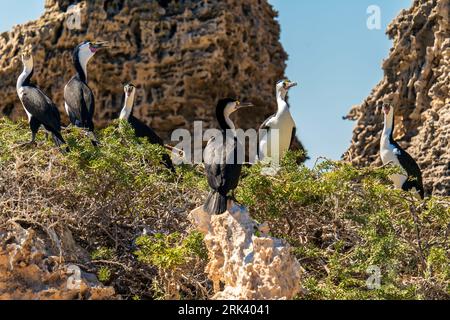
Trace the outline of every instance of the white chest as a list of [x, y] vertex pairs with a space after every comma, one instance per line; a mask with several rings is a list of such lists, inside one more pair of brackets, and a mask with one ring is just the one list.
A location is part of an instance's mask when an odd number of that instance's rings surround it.
[[280, 114], [271, 120], [268, 124], [269, 128], [267, 133], [262, 135], [260, 142], [260, 160], [262, 160], [266, 157], [274, 158], [279, 161], [281, 160], [289, 149], [292, 141], [292, 134], [295, 127], [295, 123], [289, 111], [287, 111]]
[[28, 119], [28, 121], [31, 121], [32, 115], [26, 108], [22, 100], [25, 93], [25, 89], [22, 87], [20, 87], [17, 91], [20, 100], [21, 100], [23, 108], [27, 115]]
[[397, 148], [393, 145], [390, 143], [389, 138], [382, 140], [381, 145], [380, 153], [383, 164], [386, 165], [390, 164], [395, 165], [400, 165], [400, 163], [398, 159], [399, 152]]
[[[392, 145], [390, 142], [389, 136], [383, 136], [381, 142], [380, 154], [382, 161], [384, 165], [390, 165], [402, 167], [399, 160], [398, 157], [400, 153], [396, 146]], [[390, 178], [394, 184], [395, 188], [401, 189], [408, 178], [407, 175], [395, 174], [390, 176]]]

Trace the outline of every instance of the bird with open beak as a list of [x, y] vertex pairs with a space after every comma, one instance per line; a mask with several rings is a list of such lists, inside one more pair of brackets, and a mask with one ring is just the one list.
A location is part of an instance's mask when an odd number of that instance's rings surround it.
[[258, 153], [259, 161], [270, 161], [273, 167], [278, 167], [282, 159], [291, 147], [296, 135], [297, 128], [290, 111], [290, 107], [287, 101], [287, 95], [290, 90], [298, 85], [297, 83], [286, 79], [277, 82], [276, 87], [276, 96], [278, 109], [276, 114], [267, 119], [262, 125], [259, 132], [260, 137]]
[[72, 124], [75, 126], [85, 129], [91, 137], [93, 145], [98, 145], [98, 143], [94, 133], [94, 125], [93, 120], [95, 109], [95, 98], [92, 91], [88, 85], [88, 77], [87, 64], [96, 53], [100, 50], [109, 47], [108, 42], [102, 41], [93, 42], [85, 41], [77, 46], [74, 50], [73, 55], [73, 63], [77, 74], [68, 82], [64, 89], [65, 109], [68, 116]]

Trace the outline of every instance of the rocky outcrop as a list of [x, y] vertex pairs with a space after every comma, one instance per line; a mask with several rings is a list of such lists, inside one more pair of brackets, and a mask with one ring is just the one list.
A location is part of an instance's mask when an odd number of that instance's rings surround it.
[[290, 251], [290, 246], [284, 241], [268, 236], [269, 231], [267, 225], [259, 225], [253, 221], [245, 208], [235, 206], [230, 211], [218, 216], [210, 216], [200, 208], [193, 211], [191, 217], [200, 230], [205, 233], [205, 241], [209, 254], [210, 261], [206, 268], [206, 273], [213, 282], [215, 295], [212, 299], [221, 300], [263, 300], [292, 299], [300, 292], [300, 265]]
[[185, 128], [193, 130], [193, 120], [202, 120], [209, 127], [215, 127], [214, 112], [216, 100], [225, 96], [239, 97], [253, 102], [258, 108], [241, 112], [237, 123], [244, 128], [256, 126], [275, 110], [275, 82], [284, 76], [286, 55], [279, 41], [280, 29], [275, 19], [276, 14], [266, 0], [214, 0], [210, 1], [114, 0], [86, 1], [66, 0], [47, 0], [44, 14], [39, 20], [15, 27], [10, 31], [0, 35], [0, 113], [15, 119], [25, 116], [15, 92], [15, 82], [22, 69], [17, 56], [25, 45], [33, 46], [36, 68], [34, 81], [55, 100], [67, 123], [63, 110], [63, 88], [74, 72], [71, 62], [71, 54], [74, 47], [84, 40], [109, 40], [112, 46], [107, 52], [99, 53], [89, 65], [89, 81], [96, 98], [96, 108], [95, 121], [98, 126], [104, 126], [117, 117], [120, 111], [123, 97], [123, 84], [132, 81], [137, 87], [137, 102], [136, 115], [151, 124], [167, 141], [175, 128]]
[[379, 156], [379, 145], [383, 122], [383, 115], [376, 110], [380, 103], [389, 102], [395, 107], [397, 124], [395, 136], [401, 145], [417, 160], [423, 171], [427, 192], [439, 195], [450, 195], [450, 31], [450, 0], [415, 0], [411, 8], [402, 12], [388, 27], [387, 33], [394, 43], [390, 56], [383, 62], [384, 78], [367, 99], [360, 105], [353, 108], [347, 118], [358, 121], [354, 132], [352, 144], [345, 158], [358, 165], [381, 164]]
[[78, 265], [70, 264], [67, 260], [75, 260], [79, 264], [86, 260], [86, 254], [75, 243], [69, 231], [65, 230], [60, 237], [53, 229], [40, 230], [29, 226], [25, 228], [17, 222], [10, 221], [6, 228], [0, 230], [0, 300], [58, 300], [89, 299], [93, 300], [114, 299], [115, 295], [114, 289], [109, 287], [103, 287], [97, 280], [95, 275], [83, 272]]

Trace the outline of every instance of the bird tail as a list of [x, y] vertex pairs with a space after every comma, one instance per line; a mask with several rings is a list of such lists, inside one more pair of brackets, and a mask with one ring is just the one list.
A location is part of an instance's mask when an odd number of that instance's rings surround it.
[[420, 182], [419, 186], [418, 184], [419, 195], [420, 195], [422, 200], [426, 199], [425, 198], [425, 192], [424, 187], [422, 182]]
[[216, 191], [211, 191], [203, 207], [204, 211], [211, 215], [219, 215], [225, 213], [228, 209], [228, 197], [225, 195], [223, 195]]
[[419, 175], [417, 178], [416, 182], [415, 180], [416, 189], [422, 200], [426, 199], [425, 198], [425, 191], [423, 183], [423, 179], [422, 175]]
[[411, 181], [409, 180], [404, 184], [402, 188], [404, 191], [408, 191], [415, 190], [422, 200], [426, 199], [425, 198], [425, 190], [423, 185], [423, 181], [421, 175], [414, 180]]

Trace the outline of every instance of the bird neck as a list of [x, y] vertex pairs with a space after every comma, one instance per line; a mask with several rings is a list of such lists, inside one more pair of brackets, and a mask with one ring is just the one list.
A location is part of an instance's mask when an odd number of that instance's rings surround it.
[[31, 78], [33, 74], [34, 70], [34, 66], [28, 67], [24, 65], [24, 67], [23, 71], [19, 77], [17, 81], [17, 89], [18, 91], [21, 87], [30, 85]]
[[85, 55], [78, 55], [78, 56], [75, 60], [75, 67], [79, 77], [81, 81], [85, 82], [87, 85], [88, 80], [87, 67], [87, 65], [90, 59], [91, 58]]
[[388, 138], [392, 141], [393, 139], [393, 133], [395, 124], [394, 117], [394, 111], [392, 108], [389, 113], [384, 115], [384, 122], [383, 137]]
[[236, 128], [233, 122], [230, 118], [231, 113], [230, 115], [226, 110], [222, 113], [219, 113], [218, 116], [218, 120], [220, 127], [223, 132], [226, 132], [227, 130], [231, 130], [234, 136], [236, 136]]
[[134, 100], [134, 93], [130, 94], [132, 95], [126, 95], [125, 98], [125, 102], [124, 106], [120, 115], [120, 119], [123, 120], [128, 120], [131, 115], [133, 110]]
[[282, 90], [278, 90], [277, 93], [277, 101], [278, 109], [277, 114], [280, 114], [286, 111], [287, 108], [288, 110], [288, 102], [287, 104], [286, 99], [287, 94], [286, 92]]

